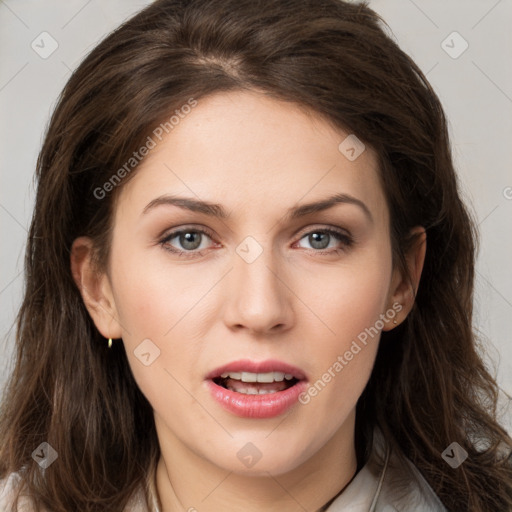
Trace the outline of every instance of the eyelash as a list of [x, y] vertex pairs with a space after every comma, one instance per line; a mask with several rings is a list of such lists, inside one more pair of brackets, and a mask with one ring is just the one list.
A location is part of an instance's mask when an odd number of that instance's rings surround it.
[[[167, 235], [161, 240], [159, 242], [163, 249], [184, 258], [202, 257], [204, 250], [200, 251], [184, 251], [168, 245], [168, 242], [174, 238], [184, 233], [200, 233], [206, 235], [213, 240], [214, 236], [209, 230], [202, 228], [183, 228], [172, 232]], [[320, 250], [310, 249], [314, 254], [327, 255], [340, 254], [351, 248], [355, 241], [353, 237], [340, 231], [330, 228], [322, 228], [309, 231], [303, 234], [298, 241], [302, 240], [306, 236], [315, 233], [329, 234], [344, 243], [344, 248], [338, 248], [327, 250]]]

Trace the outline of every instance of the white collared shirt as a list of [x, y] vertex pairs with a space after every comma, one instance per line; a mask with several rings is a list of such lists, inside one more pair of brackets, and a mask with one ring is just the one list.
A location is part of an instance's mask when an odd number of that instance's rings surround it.
[[428, 483], [411, 461], [407, 459], [402, 463], [398, 457], [392, 452], [385, 441], [380, 429], [375, 427], [373, 437], [373, 448], [369, 459], [344, 490], [332, 503], [325, 512], [414, 512], [448, 512]]

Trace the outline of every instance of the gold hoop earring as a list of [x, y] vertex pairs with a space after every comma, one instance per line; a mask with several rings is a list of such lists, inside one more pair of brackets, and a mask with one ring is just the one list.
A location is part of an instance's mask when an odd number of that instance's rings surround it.
[[108, 348], [110, 349], [112, 346], [112, 338], [109, 338], [108, 343]]

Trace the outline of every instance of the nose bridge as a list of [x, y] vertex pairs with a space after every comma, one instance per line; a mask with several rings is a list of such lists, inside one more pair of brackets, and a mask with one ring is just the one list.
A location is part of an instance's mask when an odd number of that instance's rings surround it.
[[274, 288], [278, 280], [276, 271], [270, 271], [278, 266], [277, 255], [273, 250], [270, 238], [263, 239], [264, 237], [260, 236], [258, 241], [254, 236], [247, 236], [236, 248], [237, 257], [235, 267], [239, 272], [255, 286], [258, 282], [263, 288]]
[[235, 248], [233, 272], [231, 276], [230, 303], [228, 321], [232, 324], [242, 325], [252, 330], [264, 331], [272, 328], [277, 325], [286, 324], [290, 321], [291, 306], [287, 287], [283, 283], [285, 277], [280, 275], [280, 267], [277, 254], [273, 252], [270, 237], [262, 237], [248, 236]]

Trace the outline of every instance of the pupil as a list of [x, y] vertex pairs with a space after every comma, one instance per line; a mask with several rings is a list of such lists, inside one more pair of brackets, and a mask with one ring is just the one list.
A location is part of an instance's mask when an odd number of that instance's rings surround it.
[[328, 234], [326, 233], [314, 233], [308, 236], [310, 236], [310, 242], [313, 247], [319, 249], [323, 249], [327, 247], [328, 246], [328, 242], [326, 243], [318, 242], [318, 238], [325, 237], [324, 242], [327, 241]]
[[200, 234], [196, 232], [188, 232], [186, 233], [181, 235], [180, 240], [180, 242], [184, 248], [189, 249], [196, 249], [200, 244], [197, 243], [197, 239], [194, 243], [193, 238], [198, 235]]

